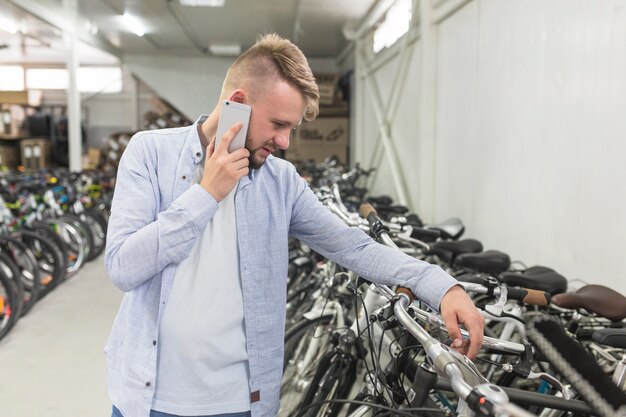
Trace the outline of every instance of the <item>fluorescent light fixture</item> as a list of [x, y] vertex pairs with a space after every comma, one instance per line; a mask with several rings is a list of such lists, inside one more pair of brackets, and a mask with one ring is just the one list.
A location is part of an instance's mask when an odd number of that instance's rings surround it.
[[225, 0], [179, 0], [181, 5], [183, 6], [200, 7], [223, 7], [225, 3]]
[[99, 29], [98, 28], [96, 24], [90, 21], [86, 21], [84, 26], [86, 31], [93, 35], [95, 35], [97, 34]]
[[241, 45], [236, 43], [226, 43], [220, 44], [217, 43], [209, 45], [209, 49], [212, 54], [216, 56], [236, 56], [240, 55], [242, 51], [241, 49]]
[[13, 34], [17, 33], [18, 29], [17, 25], [15, 24], [13, 20], [3, 16], [0, 16], [0, 29], [1, 29], [9, 33]]
[[123, 19], [130, 30], [136, 34], [137, 36], [141, 37], [145, 34], [145, 30], [140, 20], [136, 17], [132, 15], [127, 12], [124, 12]]

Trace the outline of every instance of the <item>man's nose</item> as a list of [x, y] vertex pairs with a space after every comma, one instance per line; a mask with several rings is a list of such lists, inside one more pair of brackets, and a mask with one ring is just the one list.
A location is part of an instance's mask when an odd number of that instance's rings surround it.
[[290, 130], [285, 131], [287, 132], [280, 132], [274, 137], [274, 141], [277, 147], [280, 149], [284, 150], [288, 148], [290, 139]]

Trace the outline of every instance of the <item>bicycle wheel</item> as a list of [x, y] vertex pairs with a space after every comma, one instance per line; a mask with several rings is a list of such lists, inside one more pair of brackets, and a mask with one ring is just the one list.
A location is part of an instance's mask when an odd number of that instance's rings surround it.
[[0, 239], [0, 248], [13, 262], [19, 270], [19, 278], [22, 282], [24, 289], [24, 303], [22, 315], [27, 314], [36, 302], [40, 293], [42, 286], [38, 265], [34, 255], [28, 247], [18, 239], [10, 236], [2, 236]]
[[312, 320], [304, 319], [294, 325], [286, 332], [285, 339], [283, 376], [281, 384], [281, 402], [278, 416], [283, 417], [288, 416], [299, 407], [318, 366], [321, 359], [330, 347], [328, 327], [333, 317], [332, 315], [325, 315]]
[[59, 217], [61, 220], [68, 222], [75, 226], [81, 235], [85, 244], [85, 261], [89, 261], [93, 259], [92, 255], [95, 250], [95, 245], [93, 233], [87, 223], [84, 221], [77, 215], [67, 213]]
[[107, 225], [106, 221], [102, 215], [95, 211], [89, 210], [80, 214], [80, 219], [87, 225], [93, 236], [93, 248], [89, 254], [88, 261], [95, 259], [104, 251], [106, 243], [106, 235]]
[[18, 317], [15, 313], [15, 308], [18, 298], [16, 285], [5, 275], [3, 268], [0, 268], [0, 340], [5, 336], [17, 321]]
[[356, 378], [356, 370], [357, 358], [340, 350], [336, 350], [328, 353], [328, 357], [323, 360], [316, 375], [311, 382], [309, 389], [301, 407], [309, 407], [304, 416], [309, 417], [337, 417], [344, 404], [330, 402], [330, 400], [339, 399], [347, 399], [349, 395]]
[[67, 258], [66, 278], [69, 278], [78, 272], [86, 260], [85, 257], [88, 247], [78, 228], [73, 223], [60, 219], [52, 219], [50, 218], [45, 220], [51, 230], [55, 232], [64, 242], [67, 252]]
[[29, 230], [22, 230], [13, 234], [12, 237], [21, 242], [31, 250], [36, 262], [39, 271], [41, 286], [38, 296], [39, 299], [46, 295], [62, 281], [65, 277], [67, 262], [63, 252], [64, 248], [60, 248], [57, 243], [47, 237], [50, 233], [55, 234], [48, 230], [40, 229], [33, 229]]
[[14, 291], [16, 295], [16, 298], [12, 307], [12, 312], [15, 316], [17, 320], [22, 314], [24, 303], [24, 287], [20, 277], [19, 268], [14, 263], [8, 255], [1, 251], [0, 252], [0, 270], [2, 270], [4, 275], [13, 285]]

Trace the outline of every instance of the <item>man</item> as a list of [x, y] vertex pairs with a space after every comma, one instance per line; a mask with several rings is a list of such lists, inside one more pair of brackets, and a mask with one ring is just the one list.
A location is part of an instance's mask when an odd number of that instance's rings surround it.
[[[482, 318], [456, 281], [439, 269], [374, 242], [361, 231], [345, 225], [322, 205], [289, 163], [270, 155], [276, 150], [288, 148], [290, 132], [304, 119], [311, 120], [317, 115], [319, 92], [305, 57], [295, 45], [275, 35], [266, 35], [236, 60], [226, 75], [220, 99], [210, 116], [203, 116], [191, 127], [137, 133], [129, 144], [120, 163], [109, 228], [105, 262], [112, 281], [126, 293], [105, 350], [109, 365], [109, 391], [114, 407], [112, 415], [130, 417], [167, 416], [275, 416], [278, 408], [282, 364], [289, 234], [304, 241], [315, 250], [364, 277], [380, 283], [406, 285], [430, 306], [440, 309], [457, 348], [466, 348], [473, 357], [482, 343]], [[221, 101], [226, 99], [251, 105], [252, 114], [245, 148], [228, 154], [228, 146], [241, 125], [234, 125], [215, 147], [215, 137]], [[458, 323], [464, 323], [471, 333], [471, 344], [463, 346]]]

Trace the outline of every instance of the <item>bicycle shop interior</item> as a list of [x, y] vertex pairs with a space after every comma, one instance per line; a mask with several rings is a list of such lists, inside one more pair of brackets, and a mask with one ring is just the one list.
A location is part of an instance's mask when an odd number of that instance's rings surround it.
[[[183, 290], [177, 284], [192, 258], [204, 266], [201, 254], [192, 251], [229, 216], [187, 211], [190, 191], [211, 174], [211, 154], [236, 155], [204, 142], [203, 123], [223, 96], [223, 82], [242, 54], [268, 34], [276, 34], [299, 48], [315, 81], [317, 116], [312, 119], [292, 105], [271, 122], [276, 133], [287, 125], [286, 135], [253, 149], [252, 129], [259, 129], [259, 117], [283, 96], [277, 91], [255, 114], [255, 100], [249, 101], [248, 178], [237, 179], [233, 218], [231, 252], [240, 300], [242, 369], [249, 383], [243, 389], [243, 416], [315, 417], [436, 415], [475, 416], [609, 416], [626, 414], [626, 280], [620, 264], [626, 250], [626, 0], [0, 0], [0, 370], [6, 381], [0, 388], [0, 415], [10, 417], [229, 415], [231, 408], [168, 404], [160, 376], [171, 362], [156, 334], [139, 350], [144, 325], [133, 306], [154, 293], [153, 333], [163, 332], [165, 302]], [[478, 323], [461, 314], [446, 314], [442, 284], [461, 291]], [[178, 167], [169, 156], [183, 147], [157, 141], [183, 134], [201, 138]], [[329, 225], [346, 231], [359, 245], [346, 254], [343, 235]], [[116, 251], [150, 235], [125, 259]], [[309, 99], [298, 82], [287, 80], [302, 104]], [[149, 373], [138, 375], [137, 357], [150, 357]], [[245, 197], [271, 185], [277, 196]], [[254, 283], [254, 306], [247, 297], [247, 282]], [[129, 319], [127, 331], [116, 331], [117, 321]], [[126, 361], [111, 373], [112, 356]], [[180, 170], [193, 159], [196, 172]], [[218, 214], [227, 204], [213, 198]], [[480, 330], [482, 347], [472, 354]], [[204, 340], [198, 327], [190, 340]], [[253, 165], [260, 152], [272, 153]], [[324, 210], [318, 225], [312, 216]], [[182, 365], [164, 379], [180, 374]]]

